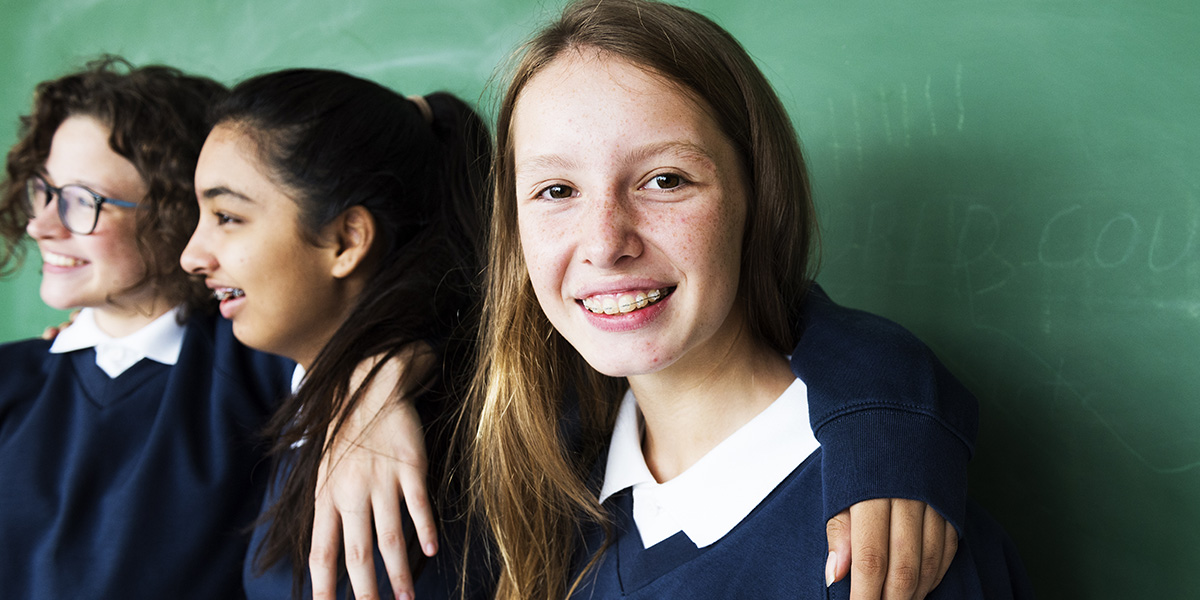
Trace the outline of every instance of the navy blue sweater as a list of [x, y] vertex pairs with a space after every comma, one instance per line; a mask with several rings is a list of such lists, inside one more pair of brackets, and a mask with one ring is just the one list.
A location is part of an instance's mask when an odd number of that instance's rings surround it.
[[914, 498], [930, 505], [962, 532], [965, 521], [968, 465], [978, 427], [978, 404], [974, 396], [951, 375], [927, 346], [901, 326], [882, 317], [836, 305], [817, 285], [807, 296], [797, 332], [799, 341], [791, 357], [792, 372], [807, 385], [810, 421], [824, 460], [822, 516], [827, 520], [855, 503], [872, 498]]
[[33, 340], [0, 345], [0, 499], [0, 593], [4, 598], [238, 598], [242, 596], [240, 576], [247, 536], [244, 531], [258, 511], [268, 470], [261, 462], [264, 450], [256, 437], [280, 397], [287, 393], [293, 362], [244, 348], [233, 336], [228, 320], [196, 316], [188, 322], [178, 363], [171, 367], [145, 359], [112, 380], [96, 366], [94, 349], [49, 355], [49, 342]]
[[[910, 333], [886, 319], [835, 305], [818, 286], [807, 297], [798, 329], [799, 342], [792, 356], [792, 371], [807, 384], [810, 421], [821, 447], [776, 488], [748, 517], [717, 543], [699, 550], [682, 532], [644, 551], [632, 518], [631, 496], [627, 490], [606, 501], [616, 527], [616, 543], [607, 549], [595, 573], [590, 573], [575, 598], [668, 598], [820, 598], [849, 596], [846, 580], [826, 593], [823, 573], [827, 551], [825, 525], [828, 519], [857, 502], [872, 498], [913, 498], [930, 504], [957, 527], [964, 540], [952, 566], [934, 598], [1003, 598], [1032, 596], [1011, 543], [993, 522], [966, 502], [966, 469], [977, 428], [977, 404], [973, 396], [942, 366], [933, 353]], [[604, 533], [598, 526], [589, 532], [577, 561], [578, 569], [603, 545]]]
[[[827, 551], [822, 502], [822, 454], [819, 449], [786, 478], [756, 509], [724, 537], [708, 547], [698, 548], [681, 532], [645, 550], [632, 518], [632, 497], [628, 489], [605, 501], [614, 521], [615, 541], [605, 552], [594, 570], [586, 574], [572, 598], [580, 600], [621, 598], [636, 599], [687, 598], [691, 600], [742, 598], [791, 600], [849, 598], [849, 577], [826, 590], [823, 573]], [[989, 517], [973, 505], [966, 511], [965, 534], [945, 578], [927, 599], [992, 599], [1033, 598], [1032, 592], [1011, 542]], [[598, 526], [590, 531], [580, 558], [584, 559], [603, 546], [604, 534]]]

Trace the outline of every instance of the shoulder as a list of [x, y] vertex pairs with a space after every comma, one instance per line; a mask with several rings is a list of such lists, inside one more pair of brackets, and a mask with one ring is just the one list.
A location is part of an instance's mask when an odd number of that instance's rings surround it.
[[32, 339], [9, 343], [0, 344], [0, 369], [3, 369], [3, 375], [0, 379], [0, 412], [11, 406], [12, 402], [34, 398], [47, 381], [52, 364], [57, 355], [49, 354], [50, 341], [38, 339]]
[[[836, 362], [851, 367], [871, 367], [895, 368], [903, 365], [936, 360], [928, 347], [904, 327], [886, 318], [860, 310], [848, 308], [835, 303], [819, 286], [814, 285], [806, 297], [797, 331], [799, 339], [792, 363], [807, 371], [813, 370], [811, 365]], [[795, 355], [800, 355], [803, 360], [795, 361]], [[828, 360], [818, 360], [824, 355]]]
[[51, 341], [39, 339], [29, 339], [19, 341], [0, 344], [0, 357], [5, 358], [4, 369], [11, 370], [18, 365], [25, 366], [32, 364], [40, 364], [44, 362], [49, 354], [49, 349], [52, 343]]
[[17, 375], [40, 373], [46, 369], [48, 364], [54, 356], [49, 353], [52, 341], [38, 339], [30, 339], [10, 343], [0, 344], [0, 366], [5, 374], [4, 380]]
[[[931, 349], [917, 337], [899, 324], [880, 316], [836, 304], [815, 284], [805, 299], [800, 322], [797, 327], [798, 341], [791, 360], [793, 371], [813, 391], [853, 400], [865, 406], [881, 400], [893, 408], [908, 405], [918, 410], [932, 408], [943, 402], [966, 399], [973, 405], [973, 397], [944, 366]], [[854, 402], [841, 405], [843, 409], [854, 410]]]
[[[188, 354], [197, 367], [203, 364], [211, 364], [213, 377], [247, 388], [257, 395], [274, 401], [290, 392], [291, 378], [295, 363], [289, 359], [252, 349], [239, 342], [233, 333], [231, 322], [216, 315], [192, 315], [185, 325], [184, 353]], [[181, 364], [185, 357], [181, 354]]]

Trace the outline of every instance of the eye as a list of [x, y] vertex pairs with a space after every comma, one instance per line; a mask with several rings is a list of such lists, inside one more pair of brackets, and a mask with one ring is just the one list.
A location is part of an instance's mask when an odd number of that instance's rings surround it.
[[649, 189], [672, 190], [682, 186], [686, 183], [682, 176], [674, 173], [663, 173], [654, 176], [650, 180], [644, 187]]
[[238, 218], [221, 211], [214, 211], [213, 213], [216, 218], [218, 227], [230, 224], [236, 224], [242, 221]]
[[541, 190], [538, 194], [539, 198], [551, 200], [560, 200], [567, 199], [575, 195], [576, 191], [569, 186], [558, 184], [549, 186]]

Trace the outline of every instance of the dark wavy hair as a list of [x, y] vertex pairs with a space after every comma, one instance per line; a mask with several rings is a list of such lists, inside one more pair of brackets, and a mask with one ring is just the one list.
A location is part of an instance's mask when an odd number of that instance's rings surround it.
[[[338, 71], [299, 69], [265, 74], [236, 85], [228, 98], [215, 108], [214, 124], [234, 127], [255, 142], [258, 157], [274, 181], [288, 190], [299, 206], [301, 231], [315, 243], [318, 231], [354, 205], [368, 209], [377, 224], [369, 282], [350, 313], [318, 355], [297, 394], [282, 405], [267, 432], [274, 437], [275, 470], [288, 469], [277, 500], [262, 517], [269, 530], [255, 561], [259, 570], [290, 558], [296, 592], [303, 583], [311, 541], [317, 474], [328, 435], [336, 436], [379, 367], [353, 390], [350, 381], [358, 365], [375, 357], [390, 357], [426, 344], [441, 358], [431, 373], [408, 368], [399, 388], [420, 387], [429, 456], [449, 456], [448, 435], [440, 435], [468, 377], [474, 345], [480, 223], [487, 203], [491, 142], [486, 125], [471, 107], [449, 93], [434, 93], [423, 97], [432, 111], [428, 120], [418, 103], [373, 82]], [[430, 487], [437, 505], [445, 479], [436, 461], [431, 461]], [[420, 560], [419, 552], [411, 552], [409, 560]]]
[[8, 275], [16, 271], [24, 257], [25, 228], [31, 218], [23, 198], [25, 181], [44, 167], [55, 131], [70, 116], [89, 116], [110, 128], [109, 147], [136, 167], [149, 191], [135, 212], [136, 247], [146, 267], [145, 275], [129, 289], [151, 285], [157, 294], [175, 304], [185, 304], [185, 313], [212, 306], [210, 291], [180, 268], [179, 258], [197, 224], [199, 213], [194, 191], [194, 173], [200, 150], [209, 129], [208, 112], [212, 103], [224, 97], [227, 88], [211, 79], [189, 75], [170, 67], [155, 65], [135, 67], [120, 57], [106, 55], [88, 63], [83, 70], [37, 85], [31, 114], [21, 117], [18, 140], [7, 155], [5, 176], [0, 186], [0, 274]]

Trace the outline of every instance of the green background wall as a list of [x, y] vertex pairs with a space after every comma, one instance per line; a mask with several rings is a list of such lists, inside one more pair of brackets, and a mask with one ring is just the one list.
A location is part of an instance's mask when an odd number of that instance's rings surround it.
[[[771, 78], [794, 117], [811, 162], [823, 230], [824, 260], [820, 280], [837, 300], [889, 316], [919, 333], [982, 400], [982, 428], [972, 474], [972, 495], [1006, 525], [1016, 541], [1041, 598], [1192, 598], [1200, 585], [1200, 159], [1200, 6], [1192, 0], [1029, 0], [823, 1], [699, 0], [688, 4], [712, 16], [743, 41]], [[558, 2], [418, 2], [407, 0], [188, 2], [81, 0], [4, 1], [0, 16], [0, 140], [9, 145], [36, 82], [61, 74], [100, 52], [121, 53], [137, 63], [164, 62], [229, 82], [281, 66], [321, 66], [345, 69], [413, 94], [442, 88], [479, 100], [498, 63]], [[0, 282], [0, 340], [28, 337], [61, 317], [37, 301], [36, 251], [20, 276]]]

